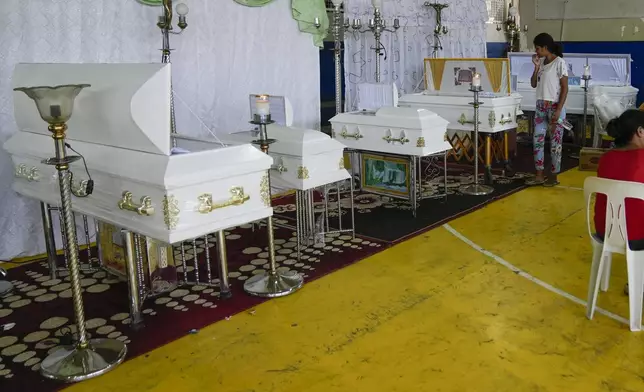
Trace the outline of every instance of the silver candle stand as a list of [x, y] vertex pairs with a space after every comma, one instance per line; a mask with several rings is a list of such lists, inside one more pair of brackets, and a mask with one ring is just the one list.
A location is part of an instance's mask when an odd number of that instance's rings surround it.
[[[179, 22], [178, 20], [177, 26], [181, 30], [178, 32], [174, 32], [172, 24], [173, 14], [172, 0], [163, 0], [162, 6], [163, 10], [163, 15], [160, 15], [157, 24], [161, 31], [162, 35], [162, 49], [161, 47], [162, 56], [161, 63], [171, 63], [171, 51], [169, 38], [170, 34], [181, 34], [187, 26], [186, 16], [188, 12], [188, 7], [182, 3], [176, 5]], [[176, 131], [174, 96], [172, 88], [171, 90], [171, 133], [175, 135]], [[176, 140], [172, 137], [172, 143], [173, 147], [176, 147]]]
[[362, 30], [362, 24], [360, 19], [354, 19], [351, 27], [357, 32], [363, 33], [371, 31], [374, 35], [375, 43], [375, 47], [371, 48], [376, 52], [376, 71], [375, 80], [378, 84], [380, 81], [380, 58], [383, 54], [383, 46], [381, 40], [382, 32], [396, 32], [400, 27], [399, 19], [395, 18], [393, 22], [393, 29], [386, 28], [386, 23], [381, 14], [380, 7], [374, 7], [374, 17], [369, 20], [367, 29]]
[[480, 184], [479, 179], [479, 108], [482, 103], [479, 99], [479, 95], [482, 90], [481, 86], [471, 86], [470, 90], [473, 94], [475, 100], [469, 104], [474, 107], [474, 150], [475, 148], [474, 157], [474, 183], [472, 184], [462, 186], [459, 190], [462, 193], [466, 195], [477, 196], [483, 196], [491, 193], [495, 190], [491, 186]]
[[[275, 250], [273, 215], [267, 218], [269, 270], [264, 274], [254, 276], [244, 282], [244, 289], [248, 294], [259, 297], [272, 298], [286, 296], [300, 289], [304, 285], [303, 277], [298, 273], [294, 271], [290, 271], [283, 273], [277, 270]], [[259, 146], [263, 153], [268, 154], [269, 146], [277, 140], [268, 138], [267, 131], [267, 125], [273, 123], [270, 114], [264, 115], [254, 114], [253, 119], [251, 122], [259, 127], [259, 139], [251, 141], [251, 143]], [[268, 201], [272, 200], [270, 195], [271, 189], [270, 170], [267, 171], [268, 185]]]

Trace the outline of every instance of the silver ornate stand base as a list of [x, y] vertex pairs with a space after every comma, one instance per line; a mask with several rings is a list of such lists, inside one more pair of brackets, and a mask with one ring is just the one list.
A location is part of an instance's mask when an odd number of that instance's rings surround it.
[[47, 378], [67, 382], [78, 382], [99, 376], [108, 372], [121, 363], [125, 358], [127, 351], [125, 343], [112, 339], [93, 339], [88, 341], [84, 347], [80, 345], [68, 347], [63, 347], [53, 353], [44, 360], [41, 364], [41, 374]]
[[462, 194], [474, 196], [482, 196], [491, 194], [495, 189], [491, 187], [483, 184], [472, 184], [468, 185], [462, 186], [459, 190]]
[[286, 296], [300, 289], [303, 285], [304, 281], [302, 276], [298, 273], [294, 271], [290, 271], [283, 273], [277, 271], [273, 273], [270, 271], [262, 275], [256, 275], [249, 279], [244, 284], [244, 290], [249, 294], [253, 296], [268, 298], [273, 298]]
[[6, 281], [0, 281], [0, 296], [4, 296], [4, 295], [8, 294], [13, 291], [13, 286], [10, 282]]

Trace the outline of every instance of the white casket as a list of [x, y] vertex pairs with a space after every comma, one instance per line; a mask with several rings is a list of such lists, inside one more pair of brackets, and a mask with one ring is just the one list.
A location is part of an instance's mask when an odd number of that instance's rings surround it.
[[517, 127], [517, 116], [521, 115], [519, 104], [522, 98], [517, 94], [512, 94], [509, 76], [509, 64], [507, 59], [425, 59], [426, 85], [426, 90], [421, 93], [404, 95], [399, 99], [399, 107], [424, 108], [436, 113], [449, 122], [448, 128], [451, 132], [458, 131], [464, 131], [469, 132], [474, 130], [474, 107], [470, 104], [473, 100], [473, 93], [469, 91], [472, 76], [476, 73], [480, 74], [482, 91], [479, 95], [481, 103], [479, 107], [479, 132], [494, 133], [513, 129]]
[[[277, 141], [269, 146], [269, 153], [273, 158], [274, 162], [271, 173], [271, 184], [276, 187], [289, 189], [306, 190], [350, 178], [344, 163], [344, 145], [321, 132], [313, 130], [271, 124], [267, 126], [268, 137]], [[259, 138], [258, 131], [244, 131], [222, 136], [222, 140], [227, 144], [249, 143]]]
[[448, 122], [437, 114], [427, 110], [421, 109], [394, 107], [383, 107], [375, 112], [364, 111], [343, 113], [337, 115], [330, 120], [335, 138], [349, 148], [359, 150], [363, 150], [394, 154], [416, 156], [426, 156], [450, 150], [452, 146], [444, 139]]
[[[48, 86], [83, 83], [92, 84], [78, 95], [67, 133], [67, 142], [85, 158], [94, 186], [94, 192], [86, 197], [74, 197], [72, 201], [74, 210], [111, 224], [171, 244], [267, 217], [272, 214], [266, 171], [271, 167], [272, 159], [249, 144], [227, 147], [204, 143], [185, 154], [172, 154], [170, 116], [171, 71], [169, 64], [21, 64], [16, 67], [13, 79], [14, 86]], [[55, 205], [60, 205], [57, 175], [54, 167], [40, 162], [54, 155], [53, 141], [32, 100], [21, 92], [14, 92], [15, 117], [19, 130], [3, 146], [11, 155], [17, 174], [12, 187], [17, 193]], [[74, 188], [88, 178], [81, 159], [71, 165]]]
[[[626, 107], [634, 107], [639, 89], [631, 87], [631, 54], [587, 54], [565, 53], [564, 58], [568, 65], [569, 81], [569, 90], [565, 105], [568, 114], [583, 114], [584, 102], [583, 80], [581, 80], [585, 65], [589, 65], [592, 78], [589, 82], [588, 113], [593, 114], [593, 107], [592, 103], [595, 95], [594, 87], [601, 86], [601, 90], [610, 97], [617, 100]], [[535, 111], [536, 101], [536, 89], [531, 87], [530, 80], [534, 67], [532, 60], [533, 52], [516, 52], [509, 54], [512, 75], [517, 78], [517, 91], [523, 96], [522, 109], [526, 111]]]

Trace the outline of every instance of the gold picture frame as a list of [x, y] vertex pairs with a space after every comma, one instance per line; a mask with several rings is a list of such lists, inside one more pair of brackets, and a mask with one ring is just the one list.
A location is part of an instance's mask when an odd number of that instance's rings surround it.
[[[361, 154], [361, 186], [362, 190], [372, 193], [410, 200], [411, 174], [410, 160], [386, 154]], [[402, 183], [400, 179], [401, 172], [404, 177]]]

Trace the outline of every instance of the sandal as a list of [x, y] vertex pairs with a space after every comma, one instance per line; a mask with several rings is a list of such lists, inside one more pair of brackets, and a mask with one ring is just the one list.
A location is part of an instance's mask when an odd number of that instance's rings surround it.
[[535, 186], [544, 185], [545, 181], [542, 179], [538, 179], [535, 177], [533, 178], [531, 178], [525, 181], [525, 185], [528, 186]]

